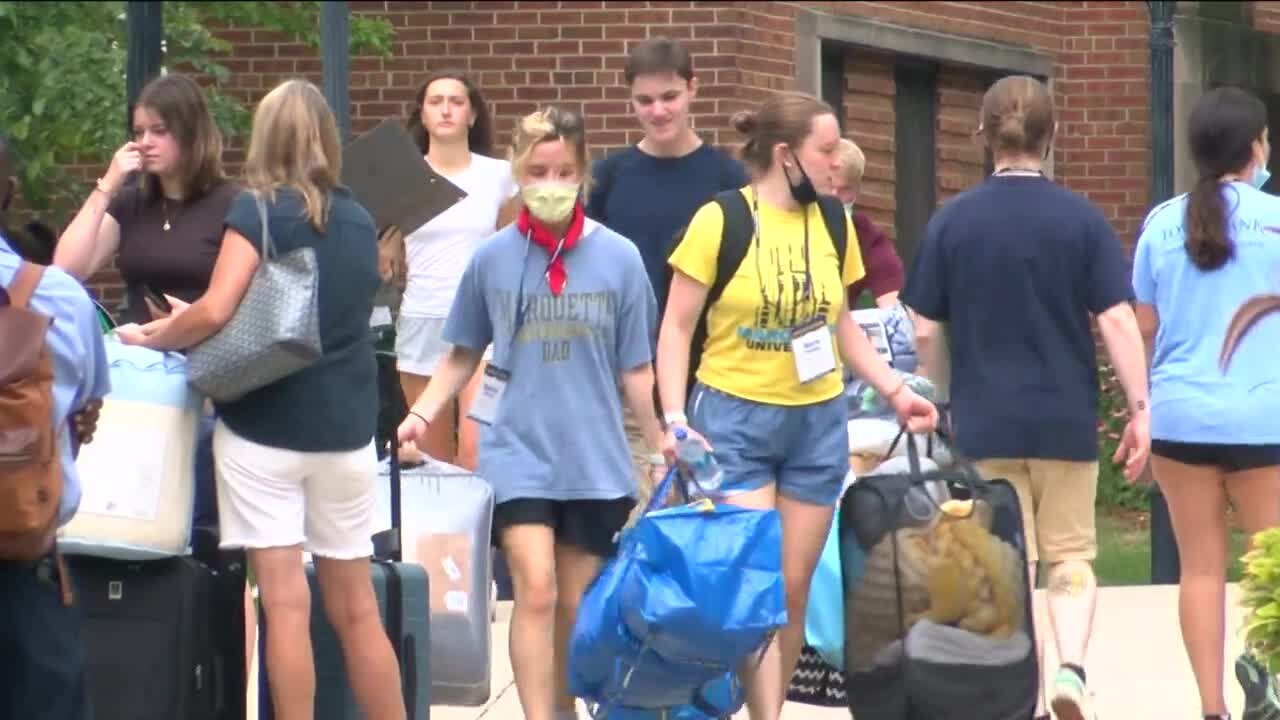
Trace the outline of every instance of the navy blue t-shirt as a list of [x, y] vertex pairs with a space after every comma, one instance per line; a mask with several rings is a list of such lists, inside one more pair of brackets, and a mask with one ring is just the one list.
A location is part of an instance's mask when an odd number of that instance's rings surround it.
[[[276, 252], [281, 255], [302, 247], [314, 247], [318, 269], [318, 319], [323, 352], [317, 363], [255, 391], [234, 402], [216, 405], [220, 417], [235, 434], [260, 445], [304, 452], [330, 452], [358, 450], [373, 441], [378, 410], [377, 371], [373, 341], [368, 322], [381, 281], [377, 264], [376, 228], [369, 214], [344, 187], [331, 192], [326, 231], [318, 232], [305, 217], [303, 196], [291, 188], [279, 188], [267, 206], [271, 238]], [[262, 227], [254, 194], [245, 190], [232, 203], [225, 223], [261, 249]]]
[[593, 186], [586, 210], [590, 217], [635, 243], [640, 252], [661, 313], [665, 303], [670, 277], [667, 261], [676, 234], [689, 223], [696, 211], [720, 191], [741, 188], [750, 181], [743, 165], [724, 151], [705, 143], [691, 152], [678, 158], [662, 158], [649, 155], [633, 145], [599, 160], [593, 169]]
[[949, 325], [952, 416], [957, 447], [971, 458], [1031, 458], [1088, 461], [1098, 459], [1097, 428], [1098, 389], [1095, 345], [1089, 317], [1132, 299], [1128, 260], [1111, 226], [1099, 210], [1086, 199], [1042, 177], [997, 176], [954, 198], [933, 215], [900, 297], [904, 303], [927, 318]]

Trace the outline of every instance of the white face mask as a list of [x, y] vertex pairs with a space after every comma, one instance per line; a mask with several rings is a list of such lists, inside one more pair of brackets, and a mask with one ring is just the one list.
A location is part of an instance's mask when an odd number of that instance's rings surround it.
[[527, 185], [521, 188], [521, 198], [533, 217], [545, 223], [553, 224], [564, 221], [572, 213], [579, 194], [579, 185], [575, 183], [556, 181], [545, 181]]

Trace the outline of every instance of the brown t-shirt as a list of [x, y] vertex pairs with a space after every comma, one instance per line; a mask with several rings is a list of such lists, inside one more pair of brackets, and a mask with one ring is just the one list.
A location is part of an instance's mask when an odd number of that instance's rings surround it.
[[[147, 322], [152, 319], [143, 298], [143, 288], [148, 287], [191, 303], [206, 291], [220, 249], [228, 210], [241, 189], [236, 183], [224, 181], [200, 196], [183, 201], [146, 200], [138, 186], [128, 187], [113, 200], [107, 211], [120, 225], [120, 240], [117, 266], [126, 285], [128, 308], [122, 312], [124, 322]], [[163, 229], [167, 219], [170, 230]]]

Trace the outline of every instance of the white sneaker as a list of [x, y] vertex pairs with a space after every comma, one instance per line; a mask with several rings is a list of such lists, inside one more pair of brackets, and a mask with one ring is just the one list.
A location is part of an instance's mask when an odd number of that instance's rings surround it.
[[1073, 671], [1065, 667], [1059, 669], [1055, 677], [1050, 705], [1057, 720], [1095, 720], [1096, 716], [1092, 712], [1089, 695], [1084, 681]]

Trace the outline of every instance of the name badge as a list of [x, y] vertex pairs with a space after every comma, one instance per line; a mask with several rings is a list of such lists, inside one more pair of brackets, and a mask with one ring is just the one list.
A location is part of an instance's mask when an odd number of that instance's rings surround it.
[[469, 410], [468, 417], [477, 422], [490, 427], [495, 421], [498, 410], [510, 378], [510, 372], [492, 365], [486, 365], [481, 384]]
[[894, 357], [891, 345], [888, 336], [887, 324], [885, 320], [886, 313], [880, 309], [871, 309], [855, 310], [851, 313], [855, 321], [861, 328], [873, 347], [888, 363], [892, 364]]
[[808, 383], [829, 373], [836, 369], [832, 339], [824, 318], [818, 317], [792, 329], [792, 351], [800, 383]]

